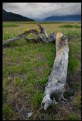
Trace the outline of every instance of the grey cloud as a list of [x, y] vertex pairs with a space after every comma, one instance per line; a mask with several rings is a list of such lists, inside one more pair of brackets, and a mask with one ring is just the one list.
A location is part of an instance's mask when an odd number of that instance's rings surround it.
[[42, 18], [42, 19], [49, 16], [60, 15], [68, 15], [81, 14], [81, 3], [3, 3], [3, 8], [8, 11], [10, 12], [17, 13], [24, 16], [32, 18]]

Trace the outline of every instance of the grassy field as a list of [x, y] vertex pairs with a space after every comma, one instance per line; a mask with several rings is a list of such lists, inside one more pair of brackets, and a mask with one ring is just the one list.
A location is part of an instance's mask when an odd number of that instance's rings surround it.
[[[59, 32], [64, 32], [67, 37], [68, 37], [69, 49], [69, 57], [68, 72], [67, 81], [69, 85], [71, 92], [75, 92], [70, 95], [69, 94], [65, 94], [66, 98], [69, 99], [67, 102], [60, 104], [54, 105], [48, 108], [47, 112], [43, 111], [39, 111], [40, 106], [42, 99], [44, 91], [45, 85], [48, 79], [48, 77], [52, 69], [53, 64], [55, 57], [55, 44], [53, 43], [49, 43], [47, 44], [42, 42], [38, 43], [35, 43], [31, 41], [26, 42], [28, 41], [21, 39], [22, 40], [16, 42], [12, 42], [9, 47], [4, 47], [3, 50], [3, 120], [55, 120], [80, 120], [81, 118], [81, 66], [81, 24], [77, 22], [77, 23], [74, 22], [70, 23], [66, 22], [68, 23], [41, 23], [45, 28], [48, 34], [50, 34], [50, 32], [56, 32], [61, 31]], [[29, 29], [37, 29], [38, 31], [38, 27], [35, 23], [19, 22], [3, 22], [3, 41], [5, 41], [9, 38], [11, 38], [18, 34], [19, 34]], [[32, 117], [28, 118], [27, 113], [32, 111]]]

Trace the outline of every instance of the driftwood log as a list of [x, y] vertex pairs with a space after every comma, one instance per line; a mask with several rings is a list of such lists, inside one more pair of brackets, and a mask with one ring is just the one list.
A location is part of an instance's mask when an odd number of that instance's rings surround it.
[[[44, 27], [40, 26], [42, 25], [37, 24], [39, 28], [40, 32], [39, 33], [36, 29], [32, 29], [24, 32], [10, 39], [6, 40], [3, 44], [3, 46], [7, 46], [8, 45], [12, 42], [19, 40], [24, 39], [28, 41], [32, 40], [36, 42], [43, 41], [43, 42], [54, 41], [55, 40], [55, 36], [53, 35], [56, 35], [52, 33], [48, 36], [47, 32], [45, 31]], [[32, 33], [37, 36], [35, 37], [37, 38], [30, 38], [26, 37], [31, 33]], [[41, 35], [44, 34], [44, 37]]]
[[[56, 96], [58, 97], [58, 101], [65, 100], [64, 96], [66, 81], [67, 74], [68, 62], [68, 55], [69, 51], [67, 39], [63, 33], [57, 32], [59, 33], [55, 33], [56, 45], [56, 55], [53, 66], [51, 74], [49, 76], [48, 81], [46, 85], [45, 90], [43, 97], [42, 103], [41, 104], [41, 108], [44, 108], [42, 109], [47, 110], [48, 107], [54, 103], [57, 104], [57, 100]], [[52, 96], [52, 95], [54, 95], [53, 99]]]
[[[60, 32], [56, 33], [55, 32], [51, 33], [50, 34], [49, 36], [43, 27], [41, 25], [37, 24], [39, 28], [40, 31], [38, 32], [37, 30], [33, 29], [26, 31], [12, 38], [7, 40], [7, 41], [3, 43], [3, 46], [7, 46], [8, 45], [12, 42], [19, 40], [22, 38], [23, 38], [28, 41], [28, 40], [32, 40], [38, 42], [38, 41], [49, 42], [56, 41], [56, 55], [53, 66], [51, 73], [49, 76], [48, 81], [46, 85], [44, 95], [43, 94], [43, 99], [41, 103], [41, 107], [42, 109], [47, 110], [48, 107], [54, 103], [55, 103], [56, 105], [57, 101], [56, 96], [57, 96], [58, 98], [58, 101], [65, 100], [64, 96], [64, 92], [67, 90], [65, 89], [66, 83], [67, 74], [68, 62], [68, 56], [69, 52], [68, 41], [64, 34]], [[36, 38], [29, 38], [26, 36], [30, 34], [31, 33], [32, 33], [36, 35]], [[43, 38], [42, 34], [46, 35]], [[56, 93], [56, 95], [55, 97], [54, 93], [55, 95]], [[54, 96], [52, 96], [53, 94]]]
[[26, 31], [10, 39], [6, 40], [7, 41], [3, 43], [3, 46], [7, 46], [8, 45], [12, 42], [19, 40], [23, 38], [27, 40], [36, 40], [37, 42], [37, 39], [33, 39], [27, 38], [25, 37], [31, 33], [35, 34], [37, 37], [37, 38], [43, 40], [41, 41], [45, 41], [43, 37], [42, 39], [42, 37], [38, 32], [37, 30], [33, 29], [30, 30]]

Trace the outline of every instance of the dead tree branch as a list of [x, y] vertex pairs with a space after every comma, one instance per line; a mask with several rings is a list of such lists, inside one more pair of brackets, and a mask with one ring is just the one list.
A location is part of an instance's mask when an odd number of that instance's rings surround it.
[[44, 27], [43, 28], [40, 24], [36, 24], [39, 26], [40, 32], [40, 33], [45, 35], [46, 42], [47, 41], [52, 42], [50, 41], [55, 41], [55, 32], [50, 33], [50, 35], [48, 35]]
[[[40, 40], [45, 42], [45, 38], [42, 38], [42, 37], [37, 30], [33, 29], [30, 30], [26, 31], [10, 39], [6, 40], [7, 41], [3, 43], [3, 46], [7, 46], [8, 45], [12, 42], [19, 40], [25, 38], [23, 39], [30, 40], [34, 40], [38, 41], [39, 38]], [[26, 36], [30, 34], [31, 33], [35, 34], [38, 39], [26, 38]]]
[[[45, 31], [44, 27], [40, 26], [42, 25], [37, 24], [39, 28], [40, 32], [36, 31], [38, 30], [33, 29], [26, 31], [10, 39], [6, 40], [3, 44], [3, 46], [6, 46], [10, 44], [10, 43], [24, 38], [24, 39], [28, 41], [29, 40], [33, 40], [34, 42], [43, 41], [44, 42], [55, 41], [55, 35], [56, 34], [52, 33], [48, 36], [47, 32]], [[37, 38], [30, 38], [26, 37], [31, 33], [32, 33], [37, 36], [35, 37]], [[44, 36], [46, 37], [42, 37], [41, 33], [42, 34], [46, 35]]]

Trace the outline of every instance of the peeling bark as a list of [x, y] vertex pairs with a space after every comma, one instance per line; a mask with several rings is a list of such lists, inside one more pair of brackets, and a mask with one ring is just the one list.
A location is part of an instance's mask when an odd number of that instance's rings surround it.
[[51, 100], [51, 95], [54, 94], [56, 94], [58, 96], [58, 100], [61, 101], [61, 100], [65, 100], [64, 96], [63, 95], [65, 91], [66, 80], [67, 76], [68, 60], [68, 55], [69, 51], [67, 39], [62, 33], [58, 32], [59, 33], [55, 33], [56, 41], [56, 55], [53, 66], [51, 73], [49, 76], [48, 81], [46, 85], [44, 94], [43, 99], [41, 104], [41, 108], [44, 108], [42, 109], [47, 110], [48, 107], [54, 103], [57, 104], [57, 102], [54, 96], [53, 100], [52, 98]]

